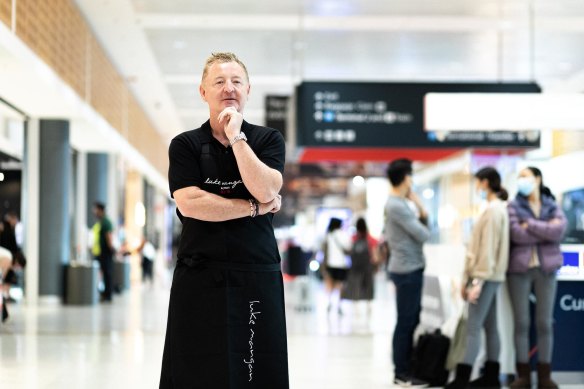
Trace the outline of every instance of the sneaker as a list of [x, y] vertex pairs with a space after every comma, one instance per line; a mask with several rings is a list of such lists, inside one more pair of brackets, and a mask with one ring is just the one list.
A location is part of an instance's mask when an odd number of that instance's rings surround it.
[[425, 388], [429, 386], [430, 385], [426, 382], [417, 378], [408, 376], [401, 376], [399, 375], [394, 378], [394, 384], [401, 387], [408, 388]]

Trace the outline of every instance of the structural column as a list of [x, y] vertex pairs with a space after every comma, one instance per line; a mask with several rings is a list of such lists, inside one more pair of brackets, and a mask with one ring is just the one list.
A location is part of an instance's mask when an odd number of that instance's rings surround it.
[[76, 178], [75, 183], [76, 187], [75, 206], [75, 240], [76, 238], [75, 247], [76, 256], [75, 260], [82, 263], [91, 263], [92, 259], [91, 260], [88, 254], [88, 229], [87, 210], [89, 207], [87, 200], [87, 152], [79, 151], [76, 155]]
[[39, 218], [39, 295], [44, 298], [60, 298], [63, 294], [64, 286], [63, 282], [64, 266], [69, 263], [71, 249], [70, 238], [70, 226], [69, 203], [71, 179], [71, 166], [72, 158], [69, 140], [69, 122], [65, 120], [40, 120], [40, 155]]
[[109, 165], [108, 154], [104, 153], [87, 153], [87, 217], [87, 227], [91, 227], [96, 221], [93, 211], [93, 206], [95, 202], [100, 202], [106, 205], [109, 212], [108, 195], [108, 181]]
[[25, 295], [27, 304], [35, 305], [38, 301], [39, 293], [39, 214], [40, 174], [39, 170], [40, 166], [39, 160], [40, 140], [39, 121], [36, 119], [30, 119], [25, 123], [24, 145], [23, 164], [21, 213], [23, 224], [25, 228], [24, 239], [24, 253], [27, 259], [27, 265], [25, 269], [26, 274]]

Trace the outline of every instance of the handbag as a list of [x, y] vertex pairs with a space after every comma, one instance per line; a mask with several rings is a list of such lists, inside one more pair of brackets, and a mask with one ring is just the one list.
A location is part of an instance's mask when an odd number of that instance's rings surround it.
[[455, 332], [451, 341], [450, 347], [447, 358], [446, 363], [446, 370], [452, 370], [463, 360], [466, 350], [467, 331], [468, 309], [468, 305], [467, 303], [463, 309], [457, 324]]

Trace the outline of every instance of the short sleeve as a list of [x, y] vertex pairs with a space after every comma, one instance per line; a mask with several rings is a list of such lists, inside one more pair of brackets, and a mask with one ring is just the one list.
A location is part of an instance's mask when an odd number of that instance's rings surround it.
[[193, 144], [184, 136], [180, 136], [173, 139], [169, 147], [169, 169], [168, 174], [170, 194], [173, 198], [173, 193], [177, 190], [187, 187], [194, 186], [201, 187], [201, 178], [199, 162], [199, 156]]
[[272, 130], [266, 138], [265, 142], [262, 146], [258, 153], [258, 158], [266, 165], [282, 173], [284, 172], [285, 158], [285, 142], [281, 133], [276, 130]]
[[110, 220], [106, 218], [104, 218], [101, 228], [103, 232], [107, 233], [108, 232], [112, 232], [113, 230], [113, 226]]

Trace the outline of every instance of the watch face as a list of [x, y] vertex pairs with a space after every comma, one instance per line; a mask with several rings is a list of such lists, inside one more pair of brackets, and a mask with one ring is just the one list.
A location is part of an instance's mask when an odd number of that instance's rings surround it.
[[231, 142], [231, 146], [232, 145], [236, 142], [240, 140], [243, 140], [247, 142], [247, 138], [245, 134], [246, 133], [240, 132], [239, 134], [235, 136]]

